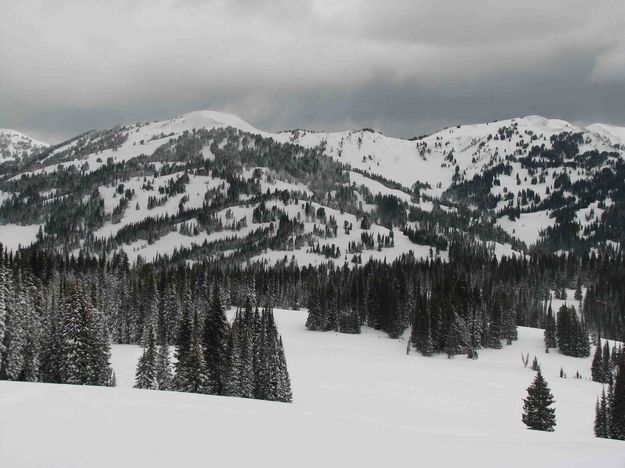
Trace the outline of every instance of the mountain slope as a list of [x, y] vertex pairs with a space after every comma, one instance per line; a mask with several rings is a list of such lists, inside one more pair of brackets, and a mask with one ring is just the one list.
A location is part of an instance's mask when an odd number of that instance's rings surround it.
[[[133, 124], [84, 134], [45, 150], [35, 159], [0, 175], [1, 198], [0, 223], [29, 224], [33, 233], [44, 223], [48, 244], [73, 250], [123, 249], [133, 259], [154, 260], [163, 255], [199, 258], [203, 255], [271, 261], [290, 259], [314, 263], [325, 261], [357, 263], [377, 255], [394, 258], [411, 250], [418, 256], [444, 255], [449, 243], [465, 235], [483, 243], [490, 252], [499, 254], [525, 251], [532, 245], [549, 250], [586, 249], [596, 246], [618, 246], [625, 236], [622, 212], [625, 199], [622, 128], [597, 124], [582, 129], [565, 121], [533, 116], [488, 123], [453, 127], [413, 141], [394, 138], [369, 130], [324, 133], [299, 130], [275, 133], [260, 131], [236, 116], [214, 111], [197, 111], [164, 121]], [[249, 251], [244, 244], [256, 245]]]
[[28, 136], [14, 130], [6, 129], [0, 129], [0, 163], [17, 159], [23, 159], [32, 156], [48, 147], [48, 144], [40, 142]]

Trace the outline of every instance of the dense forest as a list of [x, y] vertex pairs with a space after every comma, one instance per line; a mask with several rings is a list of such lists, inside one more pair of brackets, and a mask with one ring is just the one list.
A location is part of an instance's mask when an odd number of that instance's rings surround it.
[[[283, 347], [270, 308], [308, 308], [307, 329], [359, 334], [362, 325], [385, 331], [393, 339], [409, 333], [409, 346], [426, 356], [440, 353], [478, 358], [480, 348], [498, 348], [517, 339], [517, 325], [545, 328], [546, 349], [557, 347], [561, 353], [573, 356], [589, 356], [592, 340], [625, 338], [622, 280], [625, 273], [624, 256], [544, 255], [526, 259], [489, 257], [477, 244], [451, 244], [449, 263], [437, 259], [419, 260], [407, 255], [391, 263], [372, 261], [362, 265], [303, 267], [288, 262], [271, 268], [259, 263], [245, 268], [216, 262], [130, 265], [124, 253], [108, 258], [81, 255], [77, 257], [46, 253], [36, 248], [3, 254], [0, 270], [0, 375], [3, 379], [101, 385], [114, 385], [115, 378], [109, 363], [110, 343], [142, 344], [145, 350], [137, 370], [137, 386], [290, 401], [291, 393]], [[552, 297], [563, 298], [573, 289], [578, 308], [563, 306], [555, 313], [551, 306]], [[226, 309], [238, 309], [231, 324], [226, 317]], [[175, 347], [172, 369], [168, 347]]]

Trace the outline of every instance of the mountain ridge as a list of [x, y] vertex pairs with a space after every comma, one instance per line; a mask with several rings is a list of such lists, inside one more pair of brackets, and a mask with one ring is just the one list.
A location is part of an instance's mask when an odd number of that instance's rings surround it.
[[[76, 214], [76, 238], [71, 242], [72, 250], [98, 245], [107, 239], [137, 260], [139, 251], [151, 252], [147, 259], [200, 250], [199, 243], [209, 243], [214, 253], [233, 250], [222, 246], [243, 245], [261, 229], [274, 229], [281, 215], [298, 222], [298, 229], [289, 224], [290, 236], [258, 250], [250, 258], [277, 261], [294, 249], [298, 260], [358, 261], [365, 244], [368, 258], [392, 253], [392, 258], [412, 250], [422, 256], [443, 255], [450, 241], [464, 231], [499, 255], [526, 252], [531, 245], [547, 242], [552, 250], [585, 247], [608, 242], [619, 246], [622, 232], [606, 230], [607, 223], [620, 222], [620, 183], [625, 147], [618, 138], [625, 128], [597, 123], [583, 128], [562, 120], [533, 115], [493, 122], [450, 127], [418, 139], [392, 138], [370, 129], [323, 132], [294, 130], [272, 133], [257, 129], [239, 117], [219, 111], [199, 110], [165, 120], [139, 123], [88, 132], [48, 148], [24, 162], [0, 168], [0, 223], [51, 225], [50, 212], [62, 206], [81, 214], [89, 200], [98, 203], [95, 225], [86, 229], [84, 216]], [[159, 234], [127, 234], [146, 223], [169, 227]], [[276, 203], [277, 192], [291, 193], [290, 198], [309, 202], [296, 209], [287, 200]], [[329, 218], [311, 216], [310, 207], [331, 214], [333, 226], [327, 231]], [[273, 210], [270, 216], [254, 214], [259, 208]], [[347, 226], [342, 241], [338, 227]], [[60, 238], [47, 239], [58, 247]], [[371, 241], [369, 229], [378, 237]], [[207, 213], [218, 223], [208, 222]]]

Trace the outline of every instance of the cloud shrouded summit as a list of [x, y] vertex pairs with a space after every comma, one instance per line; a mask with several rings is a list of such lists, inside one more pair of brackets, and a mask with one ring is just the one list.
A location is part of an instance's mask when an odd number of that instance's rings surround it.
[[583, 122], [625, 123], [625, 5], [619, 0], [578, 1], [567, 0], [511, 2], [491, 1], [396, 1], [389, 5], [373, 1], [286, 0], [273, 2], [176, 0], [99, 2], [94, 0], [21, 1], [1, 0], [4, 21], [0, 33], [0, 127], [16, 128], [51, 143], [88, 129], [138, 120], [163, 118], [201, 108], [221, 109], [238, 115], [257, 127], [269, 130], [299, 127], [328, 130], [368, 126], [392, 135], [409, 136], [452, 124], [492, 120], [520, 115], [539, 114]]

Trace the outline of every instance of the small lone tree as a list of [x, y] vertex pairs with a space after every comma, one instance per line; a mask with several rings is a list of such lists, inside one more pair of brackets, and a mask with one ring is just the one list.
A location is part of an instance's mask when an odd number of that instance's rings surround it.
[[523, 400], [524, 404], [522, 417], [522, 421], [529, 429], [545, 431], [553, 431], [556, 424], [555, 409], [550, 407], [554, 402], [553, 396], [540, 370], [538, 370], [537, 374], [532, 384], [527, 388], [528, 396]]

